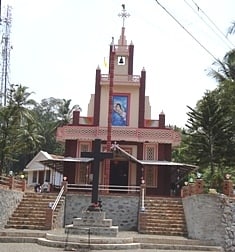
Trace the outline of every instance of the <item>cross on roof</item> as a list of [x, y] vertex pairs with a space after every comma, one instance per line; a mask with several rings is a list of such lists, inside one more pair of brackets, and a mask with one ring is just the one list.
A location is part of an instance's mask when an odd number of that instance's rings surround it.
[[121, 13], [120, 13], [117, 15], [123, 19], [123, 26], [124, 28], [125, 20], [125, 19], [129, 17], [130, 15], [130, 14], [126, 12], [125, 8], [125, 4], [122, 4], [122, 8], [123, 8]]

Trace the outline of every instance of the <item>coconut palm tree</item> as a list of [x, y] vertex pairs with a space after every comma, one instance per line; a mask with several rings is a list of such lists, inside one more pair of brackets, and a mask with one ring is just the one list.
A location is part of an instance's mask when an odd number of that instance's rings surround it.
[[222, 83], [225, 81], [235, 82], [235, 49], [232, 50], [226, 53], [223, 59], [224, 60], [218, 60], [215, 62], [214, 62], [213, 66], [217, 68], [216, 70], [212, 68], [209, 72], [209, 76], [211, 76], [216, 79], [216, 80], [218, 83]]
[[32, 111], [32, 107], [36, 106], [36, 101], [32, 99], [29, 99], [30, 95], [34, 94], [32, 93], [34, 92], [27, 92], [28, 87], [27, 87], [20, 85], [16, 85], [12, 84], [8, 95], [8, 104], [10, 109], [11, 107], [12, 111], [12, 119], [17, 123], [20, 125], [25, 123], [25, 120], [32, 122], [34, 121], [34, 117]]
[[71, 109], [71, 99], [67, 100], [66, 99], [62, 99], [60, 102], [58, 111], [59, 119], [59, 126], [61, 126], [65, 125], [69, 123], [71, 123], [72, 118], [74, 109], [75, 110], [77, 110], [81, 111], [81, 107], [78, 105], [74, 105]]
[[[37, 124], [35, 120], [34, 115], [31, 109], [36, 103], [35, 101], [29, 98], [32, 93], [27, 92], [27, 88], [21, 85], [17, 85], [11, 84], [9, 92], [7, 98], [7, 106], [0, 108], [0, 160], [0, 173], [5, 172], [7, 173], [12, 167], [14, 162], [17, 161], [17, 157], [21, 154], [25, 153], [26, 149], [31, 152], [33, 151], [32, 147], [35, 147], [35, 142], [36, 138], [41, 138], [40, 135], [32, 137], [33, 132], [28, 131], [28, 129], [32, 129], [31, 125], [35, 125], [34, 131]], [[26, 131], [28, 136], [31, 134], [31, 137], [27, 139], [22, 135], [26, 136]], [[31, 139], [30, 148], [28, 145]]]

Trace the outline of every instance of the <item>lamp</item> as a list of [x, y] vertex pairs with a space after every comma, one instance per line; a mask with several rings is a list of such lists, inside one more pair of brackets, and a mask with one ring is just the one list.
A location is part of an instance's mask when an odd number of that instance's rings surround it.
[[228, 180], [232, 177], [231, 176], [230, 174], [226, 174], [225, 177], [226, 180]]
[[201, 179], [202, 175], [201, 173], [197, 172], [197, 179]]
[[191, 176], [189, 179], [189, 183], [193, 183], [193, 178]]

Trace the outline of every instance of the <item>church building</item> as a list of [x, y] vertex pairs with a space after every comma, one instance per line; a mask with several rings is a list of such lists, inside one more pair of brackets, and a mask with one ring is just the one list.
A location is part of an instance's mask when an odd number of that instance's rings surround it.
[[[124, 21], [128, 16], [124, 5], [120, 15], [123, 20], [123, 25], [118, 42], [113, 38], [109, 48], [109, 67], [108, 74], [103, 74], [98, 66], [96, 70], [95, 77], [95, 93], [91, 95], [91, 98], [89, 102], [87, 116], [85, 117], [80, 116], [80, 111], [74, 111], [71, 124], [57, 128], [57, 141], [64, 142], [65, 146], [65, 157], [77, 158], [81, 162], [64, 162], [63, 176], [68, 180], [68, 184], [84, 185], [92, 183], [93, 173], [93, 165], [90, 159], [82, 158], [82, 152], [92, 152], [94, 148], [94, 139], [101, 139], [101, 152], [113, 152], [113, 158], [102, 160], [99, 166], [99, 186], [116, 188], [116, 191], [128, 193], [131, 189], [144, 183], [146, 187], [146, 194], [149, 195], [169, 196], [176, 195], [185, 175], [195, 167], [188, 165], [171, 162], [172, 147], [179, 146], [181, 139], [180, 133], [172, 128], [165, 125], [165, 114], [161, 111], [156, 119], [151, 119], [151, 109], [149, 97], [145, 95], [146, 85], [146, 70], [143, 68], [139, 75], [133, 73], [134, 57], [134, 45], [132, 42], [128, 43], [126, 38]], [[110, 188], [109, 193], [113, 193]]]

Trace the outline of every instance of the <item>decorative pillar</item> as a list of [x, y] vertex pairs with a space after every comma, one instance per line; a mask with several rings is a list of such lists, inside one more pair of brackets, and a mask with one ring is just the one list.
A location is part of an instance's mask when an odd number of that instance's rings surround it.
[[141, 202], [141, 208], [140, 209], [142, 212], [145, 211], [145, 200], [146, 190], [146, 186], [143, 182], [143, 184], [141, 184], [140, 189], [140, 194], [141, 200], [140, 198]]
[[223, 194], [224, 194], [230, 197], [231, 196], [233, 196], [233, 182], [229, 179], [225, 179], [223, 183]]
[[46, 216], [45, 223], [45, 227], [49, 230], [53, 229], [53, 211], [51, 207], [49, 205], [48, 208], [46, 210]]
[[163, 111], [159, 114], [159, 128], [163, 129], [164, 127], [165, 129], [165, 115]]
[[67, 177], [64, 177], [61, 185], [63, 187], [64, 185], [64, 193], [66, 194], [68, 190], [68, 184]]
[[196, 179], [194, 185], [194, 193], [197, 194], [202, 194], [204, 191], [204, 183], [203, 179]]
[[79, 110], [75, 110], [74, 112], [73, 110], [73, 125], [79, 125], [80, 113], [80, 111]]
[[9, 178], [9, 189], [12, 189], [10, 190], [14, 189], [14, 178], [15, 177], [11, 176]]
[[140, 128], [144, 127], [144, 123], [145, 105], [145, 98], [146, 82], [146, 72], [144, 68], [143, 69], [141, 72], [140, 84], [139, 93], [139, 103], [138, 120], [138, 127]]
[[25, 192], [26, 191], [27, 183], [25, 179], [23, 179], [22, 182], [22, 191]]

